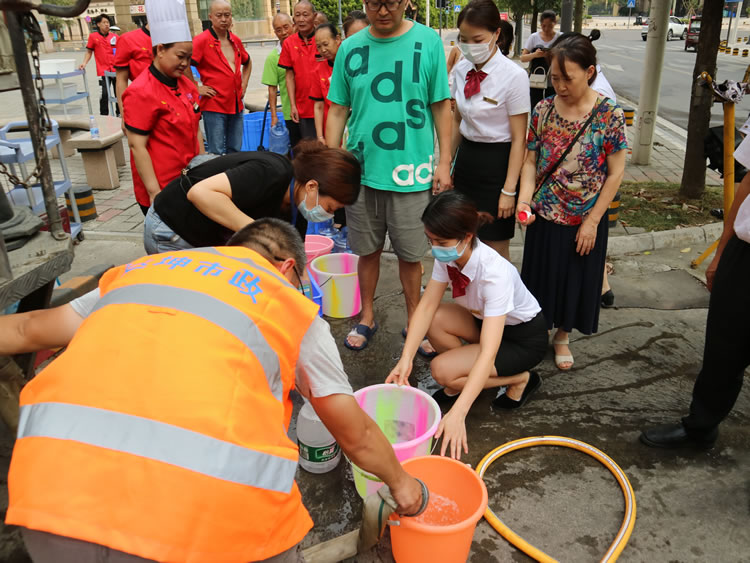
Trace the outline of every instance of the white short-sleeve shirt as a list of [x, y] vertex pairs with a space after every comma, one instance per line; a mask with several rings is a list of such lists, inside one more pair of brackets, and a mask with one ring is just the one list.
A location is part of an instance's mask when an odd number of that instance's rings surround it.
[[[352, 395], [353, 391], [343, 367], [339, 353], [327, 322], [320, 317], [316, 317], [305, 334], [301, 342], [296, 371], [296, 388], [305, 398], [316, 397], [324, 397], [335, 394], [343, 394]], [[71, 306], [78, 315], [84, 318], [89, 315], [100, 298], [100, 293], [98, 288], [70, 302]]]
[[[738, 238], [746, 242], [750, 243], [750, 197], [746, 197], [738, 210], [734, 225], [734, 230]], [[750, 168], [750, 136], [747, 136], [742, 142], [736, 150], [734, 154], [735, 159], [746, 168]]]
[[[537, 301], [523, 283], [517, 270], [512, 264], [487, 245], [479, 241], [472, 254], [461, 273], [469, 278], [470, 282], [466, 287], [465, 295], [454, 298], [454, 302], [465, 308], [479, 319], [506, 315], [505, 325], [517, 325], [531, 320], [542, 310]], [[447, 266], [457, 267], [454, 262], [446, 263], [435, 261], [432, 274], [432, 280], [445, 283], [450, 282]]]
[[481, 70], [488, 75], [480, 82], [480, 92], [466, 100], [464, 93], [467, 73], [476, 67], [465, 58], [457, 62], [453, 70], [454, 79], [451, 93], [462, 119], [459, 130], [464, 138], [470, 141], [488, 143], [511, 142], [510, 116], [528, 113], [530, 109], [530, 95], [528, 75], [521, 67], [503, 55], [498, 49], [492, 57], [484, 65]]
[[530, 34], [523, 48], [530, 53], [531, 53], [536, 49], [540, 47], [549, 47], [562, 33], [556, 30], [552, 39], [548, 41], [543, 40], [539, 32], [535, 32]]

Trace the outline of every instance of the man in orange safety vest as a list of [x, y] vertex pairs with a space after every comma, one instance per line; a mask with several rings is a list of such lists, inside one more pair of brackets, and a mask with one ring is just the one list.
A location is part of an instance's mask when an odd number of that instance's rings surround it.
[[98, 561], [231, 562], [301, 560], [299, 544], [312, 526], [294, 478], [298, 457], [297, 446], [286, 436], [293, 410], [290, 393], [295, 387], [311, 404], [351, 461], [388, 484], [402, 514], [416, 514], [422, 504], [422, 487], [399, 464], [387, 439], [356, 402], [327, 323], [317, 316], [317, 307], [298, 291], [300, 267], [306, 263], [303, 242], [292, 226], [277, 219], [259, 219], [235, 234], [225, 247], [193, 249], [148, 256], [108, 271], [94, 292], [56, 309], [8, 316], [0, 319], [0, 356], [68, 344], [67, 350], [22, 389], [18, 436], [8, 477], [9, 501], [6, 523], [21, 526], [25, 541], [34, 562], [81, 563]]

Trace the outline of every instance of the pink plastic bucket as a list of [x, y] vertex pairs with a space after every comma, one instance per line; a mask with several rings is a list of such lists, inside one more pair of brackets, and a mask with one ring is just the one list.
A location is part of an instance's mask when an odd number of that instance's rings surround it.
[[[397, 459], [401, 462], [414, 457], [429, 455], [432, 448], [433, 438], [441, 418], [440, 408], [430, 395], [414, 387], [389, 384], [378, 384], [358, 390], [353, 394], [360, 407], [373, 419], [393, 446]], [[382, 480], [352, 464], [355, 486], [360, 496], [364, 498], [376, 492], [383, 484]]]
[[305, 250], [307, 257], [307, 266], [316, 258], [330, 253], [334, 245], [334, 240], [324, 236], [311, 234], [312, 235], [306, 235], [305, 240]]

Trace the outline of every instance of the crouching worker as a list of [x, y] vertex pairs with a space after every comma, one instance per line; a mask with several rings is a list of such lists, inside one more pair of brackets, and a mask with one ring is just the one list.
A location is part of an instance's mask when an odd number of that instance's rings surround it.
[[[9, 474], [9, 507], [5, 523], [19, 525], [34, 562], [154, 561], [197, 562], [299, 561], [299, 544], [313, 525], [294, 480], [298, 457], [297, 447], [286, 435], [292, 412], [291, 390], [295, 387], [307, 398], [352, 462], [385, 480], [404, 514], [416, 513], [422, 504], [421, 486], [401, 468], [386, 437], [356, 403], [327, 324], [317, 317], [315, 305], [298, 291], [299, 272], [306, 259], [302, 240], [292, 226], [278, 219], [265, 218], [248, 225], [228, 241], [228, 246], [179, 251], [145, 257], [105, 273], [97, 291], [63, 308], [1, 319], [0, 354], [70, 341], [67, 350], [26, 386], [21, 395], [21, 418]], [[59, 322], [46, 337], [41, 329], [49, 317]]]
[[[432, 394], [438, 403], [453, 405], [440, 423], [435, 437], [443, 436], [441, 455], [448, 449], [452, 457], [460, 459], [462, 449], [468, 454], [465, 417], [482, 389], [508, 387], [491, 404], [497, 409], [515, 409], [520, 408], [541, 384], [541, 377], [532, 370], [544, 357], [548, 344], [547, 328], [539, 304], [523, 284], [516, 267], [475, 237], [481, 219], [493, 220], [488, 214], [479, 215], [475, 206], [467, 197], [454, 190], [438, 195], [425, 209], [422, 218], [435, 260], [432, 276], [410, 322], [401, 358], [385, 382], [407, 384], [416, 350], [426, 334], [438, 353], [431, 363], [432, 378], [445, 387]], [[452, 286], [453, 303], [441, 303], [448, 281]]]

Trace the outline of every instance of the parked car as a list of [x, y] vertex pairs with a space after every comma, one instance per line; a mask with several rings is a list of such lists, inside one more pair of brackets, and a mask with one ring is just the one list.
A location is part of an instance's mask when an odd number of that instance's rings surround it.
[[[687, 26], [678, 18], [670, 15], [669, 20], [669, 25], [667, 33], [667, 41], [671, 41], [674, 37], [683, 40], [687, 37]], [[647, 41], [648, 25], [643, 25], [641, 34], [643, 41]]]
[[690, 21], [689, 25], [685, 39], [685, 44], [684, 48], [686, 52], [689, 48], [693, 48], [696, 52], [698, 45], [701, 23], [701, 16], [693, 16]]

